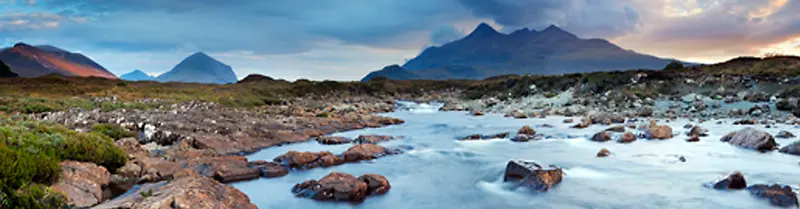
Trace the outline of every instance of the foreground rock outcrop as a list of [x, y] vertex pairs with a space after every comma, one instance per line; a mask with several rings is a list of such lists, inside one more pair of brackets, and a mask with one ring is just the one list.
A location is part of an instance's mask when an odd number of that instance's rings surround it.
[[110, 175], [106, 168], [90, 163], [70, 161], [65, 161], [60, 163], [61, 171], [59, 179], [51, 188], [63, 194], [67, 197], [67, 204], [80, 208], [93, 206], [109, 198], [111, 195], [103, 191], [110, 184]]
[[756, 150], [761, 151], [771, 151], [777, 148], [777, 144], [773, 136], [766, 132], [749, 127], [748, 127], [741, 130], [727, 134], [727, 135], [721, 138], [721, 141], [730, 143], [732, 145], [738, 146], [743, 148]]
[[163, 181], [144, 184], [123, 196], [114, 199], [94, 207], [98, 209], [126, 208], [133, 209], [174, 208], [213, 209], [253, 209], [257, 208], [244, 193], [230, 186], [218, 182], [190, 170], [183, 170], [177, 173], [171, 181]]
[[310, 180], [297, 184], [292, 188], [292, 192], [299, 197], [305, 197], [320, 201], [342, 201], [359, 202], [364, 200], [369, 195], [382, 195], [389, 191], [391, 186], [388, 180], [383, 176], [375, 174], [366, 174], [357, 178], [349, 174], [336, 172], [332, 172], [319, 180]]
[[563, 173], [562, 169], [551, 165], [549, 168], [545, 168], [538, 164], [531, 161], [514, 160], [508, 162], [504, 176], [504, 181], [513, 181], [523, 186], [529, 187], [535, 190], [543, 192], [548, 190], [555, 185], [559, 184], [562, 181]]

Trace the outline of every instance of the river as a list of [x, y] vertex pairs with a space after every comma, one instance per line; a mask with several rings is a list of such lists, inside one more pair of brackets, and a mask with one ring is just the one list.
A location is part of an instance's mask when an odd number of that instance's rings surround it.
[[[763, 183], [778, 183], [796, 186], [800, 184], [800, 157], [775, 152], [763, 153], [734, 147], [718, 140], [725, 134], [746, 127], [730, 125], [730, 121], [717, 125], [714, 120], [699, 125], [710, 130], [709, 136], [696, 143], [686, 142], [684, 125], [691, 122], [681, 120], [668, 122], [676, 136], [670, 140], [658, 141], [638, 140], [627, 145], [612, 142], [599, 143], [586, 139], [608, 126], [594, 126], [584, 129], [572, 129], [562, 122], [565, 117], [552, 116], [544, 119], [512, 119], [494, 114], [478, 117], [469, 116], [466, 112], [439, 112], [437, 105], [402, 103], [402, 110], [384, 115], [404, 119], [405, 124], [386, 127], [345, 132], [334, 135], [354, 138], [361, 134], [402, 135], [402, 139], [381, 143], [385, 147], [408, 146], [414, 148], [402, 154], [389, 156], [366, 162], [292, 172], [284, 177], [249, 181], [231, 184], [249, 196], [252, 202], [262, 209], [362, 208], [409, 208], [424, 209], [461, 208], [465, 209], [494, 208], [610, 209], [615, 208], [770, 208], [768, 201], [755, 198], [745, 191], [718, 191], [705, 186], [735, 170], [740, 170], [746, 177], [748, 184]], [[387, 176], [393, 188], [385, 195], [368, 197], [363, 203], [319, 202], [294, 196], [290, 191], [294, 184], [311, 179], [318, 179], [333, 171], [345, 172], [357, 176], [368, 172]], [[506, 163], [513, 159], [531, 160], [564, 168], [564, 181], [545, 193], [535, 193], [501, 181]], [[249, 160], [270, 160], [290, 150], [343, 152], [351, 145], [322, 145], [314, 141], [264, 149], [248, 156]], [[504, 139], [459, 142], [456, 138], [474, 134], [514, 133], [524, 125], [530, 125], [549, 139], [519, 143]], [[768, 129], [761, 125], [754, 126], [775, 135], [781, 129], [800, 134], [800, 128], [781, 124]], [[594, 157], [601, 148], [608, 148], [613, 154], [606, 158]], [[776, 139], [782, 146], [792, 142], [796, 139]], [[679, 160], [680, 155], [686, 159], [685, 163]], [[545, 123], [554, 127], [541, 127]]]

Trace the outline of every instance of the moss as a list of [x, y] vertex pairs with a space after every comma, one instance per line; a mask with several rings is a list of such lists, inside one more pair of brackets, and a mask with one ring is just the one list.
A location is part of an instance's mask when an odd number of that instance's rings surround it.
[[135, 137], [136, 133], [133, 132], [123, 128], [116, 124], [112, 124], [104, 123], [102, 124], [96, 124], [92, 126], [91, 131], [95, 132], [100, 133], [109, 137], [116, 140], [129, 137]]

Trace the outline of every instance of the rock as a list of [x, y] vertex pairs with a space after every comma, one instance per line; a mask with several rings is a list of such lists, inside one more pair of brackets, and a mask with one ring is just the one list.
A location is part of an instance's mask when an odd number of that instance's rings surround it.
[[[292, 192], [299, 197], [306, 197], [321, 201], [344, 201], [359, 202], [364, 200], [369, 193], [369, 184], [349, 174], [333, 172], [318, 180], [310, 180], [297, 184], [292, 188]], [[371, 177], [363, 177], [366, 179]], [[374, 181], [378, 179], [370, 179]]]
[[562, 181], [563, 172], [562, 169], [551, 165], [549, 168], [544, 168], [534, 162], [516, 160], [508, 161], [504, 176], [504, 181], [515, 181], [521, 185], [529, 187], [535, 190], [545, 192]]
[[592, 136], [591, 139], [593, 141], [600, 142], [604, 142], [612, 140], [611, 134], [606, 131], [601, 131]]
[[358, 161], [375, 159], [383, 156], [397, 153], [397, 151], [387, 149], [381, 146], [372, 144], [359, 144], [361, 145], [356, 145], [350, 148], [342, 154], [345, 162], [354, 162]]
[[352, 141], [351, 140], [345, 137], [333, 136], [320, 136], [316, 138], [316, 141], [321, 144], [331, 145], [344, 144], [349, 143]]
[[622, 137], [617, 141], [620, 143], [630, 143], [635, 141], [636, 140], [636, 136], [633, 133], [629, 132], [625, 132]]
[[473, 116], [483, 116], [484, 114], [483, 112], [479, 111], [472, 111], [470, 114]]
[[516, 119], [525, 119], [529, 117], [527, 115], [522, 113], [518, 111], [514, 111], [509, 115], [512, 117]]
[[733, 125], [752, 125], [756, 124], [756, 121], [753, 119], [744, 119], [740, 120], [733, 122]]
[[713, 186], [714, 189], [724, 190], [727, 189], [739, 190], [744, 189], [748, 186], [747, 185], [745, 178], [740, 171], [736, 171], [732, 173], [727, 177], [716, 182]]
[[695, 134], [696, 135], [691, 135], [689, 139], [685, 140], [688, 142], [699, 142], [700, 140], [699, 136]]
[[510, 139], [511, 141], [518, 142], [526, 142], [532, 140], [541, 140], [545, 137], [540, 134], [534, 135], [521, 134], [517, 134], [516, 136]]
[[273, 162], [259, 161], [253, 161], [255, 162], [250, 162], [249, 166], [252, 168], [257, 169], [259, 172], [260, 176], [268, 178], [280, 177], [283, 176], [288, 175], [289, 170], [285, 167]]
[[218, 156], [216, 157], [205, 157], [188, 160], [182, 163], [182, 168], [188, 168], [202, 175], [213, 178], [223, 183], [227, 183], [239, 181], [255, 179], [260, 176], [260, 170], [250, 167], [246, 157], [242, 156]]
[[790, 154], [792, 155], [796, 155], [800, 156], [800, 141], [796, 141], [792, 143], [783, 147], [779, 150], [782, 153]]
[[668, 139], [672, 138], [672, 130], [670, 126], [666, 125], [651, 125], [647, 130], [647, 135], [649, 139], [659, 139], [663, 140], [664, 139]]
[[611, 155], [611, 153], [608, 149], [604, 148], [603, 148], [597, 153], [596, 157], [600, 158], [602, 157], [606, 157], [610, 155]]
[[786, 139], [790, 138], [794, 138], [795, 136], [794, 134], [788, 131], [781, 131], [774, 137], [778, 138], [782, 138]]
[[61, 169], [60, 177], [56, 183], [51, 186], [52, 189], [65, 195], [68, 204], [77, 207], [91, 207], [109, 198], [104, 195], [104, 189], [110, 184], [110, 173], [105, 168], [92, 163], [88, 163], [71, 161], [65, 161], [60, 163]]
[[331, 153], [326, 151], [318, 152], [298, 152], [293, 150], [288, 152], [273, 159], [273, 161], [281, 165], [293, 168], [302, 169], [309, 169], [318, 167], [322, 166], [325, 167], [343, 164], [345, 161], [343, 158], [336, 156]]
[[518, 134], [533, 135], [537, 134], [536, 133], [536, 132], [531, 126], [525, 125], [527, 126], [523, 126], [518, 132]]
[[571, 128], [576, 128], [581, 129], [589, 127], [592, 123], [592, 121], [590, 119], [586, 118], [582, 118], [580, 122], [572, 126]]
[[153, 183], [144, 184], [134, 190], [112, 200], [106, 202], [92, 208], [99, 209], [125, 208], [132, 209], [171, 208], [216, 209], [256, 209], [257, 207], [251, 203], [249, 198], [242, 192], [232, 187], [203, 176], [191, 170], [183, 170], [176, 174], [171, 181], [164, 181]]
[[790, 186], [784, 186], [776, 184], [770, 186], [762, 184], [756, 184], [758, 185], [753, 185], [747, 188], [751, 195], [760, 198], [769, 200], [772, 205], [782, 207], [798, 207], [798, 202], [797, 195]]
[[459, 140], [479, 140], [496, 139], [501, 138], [499, 139], [506, 138], [507, 138], [509, 134], [508, 132], [503, 132], [505, 133], [500, 133], [491, 135], [487, 135], [475, 134], [464, 137]]
[[463, 137], [459, 140], [465, 141], [478, 140], [482, 140], [483, 138], [484, 137], [480, 134], [473, 134], [465, 137]]
[[591, 124], [598, 124], [609, 125], [613, 123], [622, 123], [626, 122], [624, 116], [618, 114], [614, 114], [602, 112], [592, 112], [594, 113], [590, 113], [586, 116], [591, 120]]
[[687, 134], [687, 136], [696, 136], [703, 137], [707, 136], [707, 135], [706, 131], [702, 129], [702, 128], [698, 126], [693, 126]]
[[565, 120], [564, 118], [563, 123], [573, 123], [574, 121], [574, 119], [570, 118], [566, 119]]
[[354, 141], [354, 143], [361, 144], [378, 144], [376, 143], [394, 139], [394, 137], [393, 136], [373, 135], [359, 135]]
[[762, 131], [749, 127], [738, 131], [730, 133], [722, 138], [721, 141], [731, 143], [729, 144], [749, 149], [752, 149], [760, 151], [769, 151], [773, 150], [777, 148], [777, 144], [775, 141], [773, 136], [766, 132]]
[[391, 188], [391, 186], [387, 178], [383, 176], [375, 174], [364, 174], [358, 178], [358, 180], [367, 183], [368, 188], [367, 191], [368, 195], [370, 194], [381, 195], [387, 193]]
[[651, 117], [653, 114], [653, 108], [648, 106], [644, 106], [646, 107], [641, 107], [636, 109], [635, 116], [640, 117]]
[[617, 126], [610, 127], [606, 129], [605, 130], [605, 131], [614, 132], [621, 132], [619, 133], [625, 132], [625, 126], [621, 125], [617, 125]]

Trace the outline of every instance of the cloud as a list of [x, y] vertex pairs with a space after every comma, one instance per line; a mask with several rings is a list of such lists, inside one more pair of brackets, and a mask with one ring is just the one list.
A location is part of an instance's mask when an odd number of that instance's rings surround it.
[[440, 25], [433, 29], [430, 36], [431, 43], [437, 45], [442, 45], [449, 42], [465, 37], [465, 32], [456, 28], [455, 26], [451, 25]]
[[64, 19], [63, 17], [57, 14], [47, 13], [42, 12], [40, 13], [16, 13], [4, 14], [0, 15], [0, 32], [7, 31], [32, 30], [49, 29], [57, 27]]

